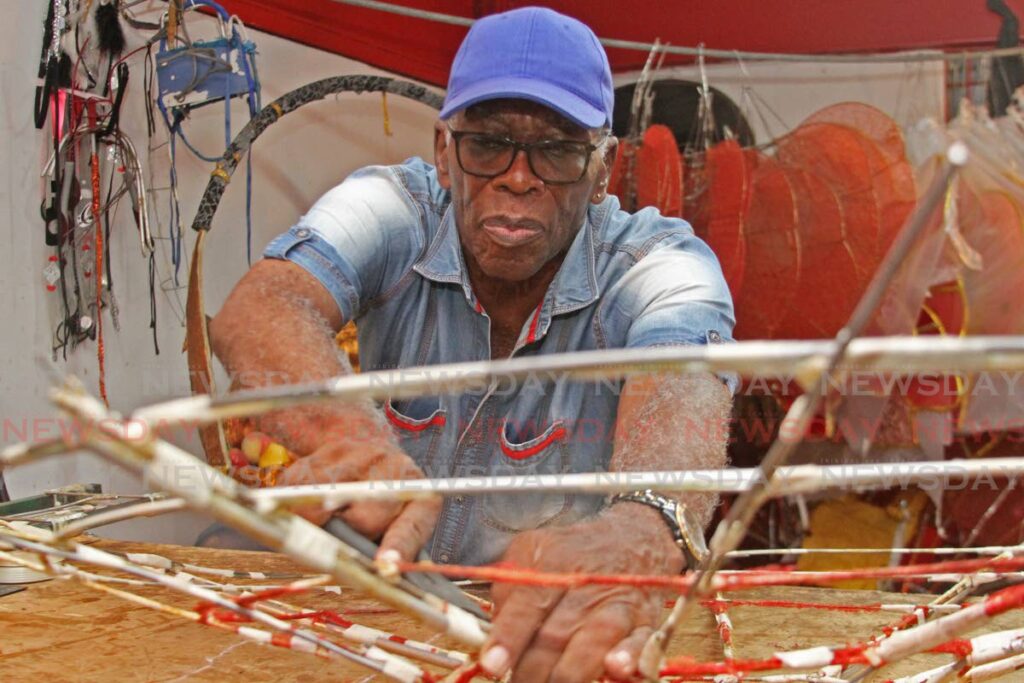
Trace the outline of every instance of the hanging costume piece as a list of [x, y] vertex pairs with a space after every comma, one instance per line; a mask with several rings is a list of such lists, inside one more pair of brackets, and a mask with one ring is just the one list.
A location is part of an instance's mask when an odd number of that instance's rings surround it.
[[243, 39], [236, 22], [230, 20], [225, 10], [211, 0], [190, 0], [189, 6], [207, 6], [215, 9], [220, 20], [222, 37], [211, 40], [190, 42], [185, 47], [170, 48], [164, 38], [156, 57], [156, 68], [158, 88], [158, 102], [162, 112], [177, 127], [191, 109], [236, 97], [245, 97], [250, 100], [250, 113], [254, 115], [258, 108], [254, 106], [260, 87], [255, 78], [255, 43]]
[[[121, 57], [125, 44], [117, 3], [104, 1], [77, 5], [58, 0], [48, 6], [40, 84], [33, 112], [34, 121], [42, 127], [49, 120], [52, 131], [50, 154], [42, 173], [46, 190], [40, 209], [46, 229], [46, 244], [54, 248], [42, 270], [44, 287], [60, 298], [53, 344], [54, 359], [85, 340], [96, 340], [99, 394], [106, 401], [105, 373], [104, 316], [119, 330], [118, 308], [112, 285], [110, 246], [111, 219], [122, 198], [129, 197], [144, 256], [150, 257], [155, 246], [149, 228], [144, 175], [134, 145], [120, 129], [120, 114], [129, 79], [128, 66]], [[73, 61], [62, 51], [62, 38], [74, 33], [76, 54]], [[107, 69], [98, 68], [105, 58]]]
[[735, 303], [737, 312], [736, 335], [748, 338], [772, 338], [784, 315], [793, 303], [799, 287], [801, 245], [797, 228], [796, 200], [787, 170], [777, 161], [752, 149], [745, 151], [744, 158], [750, 174], [751, 194], [749, 209], [744, 225], [747, 255], [742, 285]]
[[102, 3], [95, 10], [95, 22], [98, 38], [98, 45], [100, 52], [109, 55], [121, 55], [126, 45], [126, 40], [121, 26], [116, 2]]
[[661, 125], [652, 125], [644, 132], [640, 146], [635, 148], [626, 140], [620, 141], [608, 186], [608, 193], [618, 196], [624, 210], [635, 211], [645, 207], [655, 207], [664, 216], [682, 217], [682, 196], [683, 174], [681, 158], [676, 140], [668, 127]]
[[[987, 105], [992, 117], [1002, 117], [1013, 101], [1015, 92], [1024, 82], [1024, 59], [1019, 53], [996, 57], [992, 60], [990, 77], [987, 89]], [[1014, 48], [1020, 45], [1019, 28], [1019, 20], [1015, 13], [1009, 8], [1004, 0], [987, 0], [987, 8], [1000, 16], [1002, 20], [996, 43], [996, 48]]]
[[642, 145], [636, 152], [636, 168], [635, 168], [637, 208], [649, 206], [657, 207], [662, 215], [674, 217], [682, 217], [682, 197], [683, 175], [682, 164], [678, 146], [675, 137], [668, 127], [656, 124], [649, 127], [644, 133]]
[[697, 235], [706, 241], [718, 257], [727, 283], [734, 298], [738, 296], [743, 284], [747, 248], [745, 222], [750, 208], [751, 190], [751, 170], [745, 162], [743, 151], [735, 140], [726, 140], [716, 144], [706, 151], [701, 162], [691, 164], [688, 169], [687, 187], [698, 193], [701, 201], [693, 203], [687, 217], [691, 222]]
[[[256, 45], [245, 38], [243, 25], [237, 17], [230, 17], [224, 8], [212, 0], [186, 0], [183, 5], [184, 10], [202, 7], [213, 9], [221, 37], [211, 40], [191, 41], [184, 22], [177, 24], [174, 31], [170, 30], [178, 15], [173, 10], [168, 16], [168, 26], [156, 55], [157, 105], [170, 133], [171, 167], [170, 171], [171, 199], [170, 235], [174, 275], [176, 283], [181, 262], [182, 237], [180, 216], [177, 204], [176, 144], [179, 139], [191, 152], [204, 161], [217, 162], [218, 156], [202, 154], [188, 139], [182, 125], [193, 109], [219, 102], [224, 102], [224, 146], [231, 143], [231, 99], [245, 98], [251, 120], [261, 108], [259, 81], [255, 61]], [[252, 178], [251, 159], [247, 160], [246, 224], [246, 258], [251, 264], [251, 190]], [[175, 36], [184, 46], [174, 47]]]
[[845, 239], [854, 257], [858, 275], [857, 288], [863, 290], [874, 271], [880, 221], [879, 211], [872, 183], [872, 170], [866, 149], [866, 138], [850, 128], [833, 124], [813, 123], [799, 127], [779, 142], [777, 156], [787, 166], [807, 169], [816, 174], [832, 187], [840, 202], [845, 220]]
[[61, 43], [62, 36], [67, 30], [66, 20], [67, 10], [65, 3], [60, 0], [54, 0], [49, 4], [44, 26], [44, 33], [39, 70], [37, 76], [43, 82], [35, 88], [34, 124], [37, 129], [41, 129], [45, 123], [49, 109], [58, 87], [70, 87], [71, 63], [70, 57], [63, 50]]
[[802, 265], [796, 294], [788, 309], [784, 312], [777, 328], [778, 334], [787, 338], [811, 339], [833, 337], [846, 321], [856, 305], [859, 292], [849, 284], [857, 281], [854, 259], [844, 240], [844, 219], [840, 202], [833, 188], [815, 174], [795, 167], [787, 167], [788, 177], [792, 186], [796, 203], [797, 228], [802, 248]]

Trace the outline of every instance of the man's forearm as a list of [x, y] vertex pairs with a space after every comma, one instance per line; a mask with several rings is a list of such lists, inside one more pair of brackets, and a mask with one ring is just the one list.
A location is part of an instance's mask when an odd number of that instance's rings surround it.
[[[319, 283], [299, 267], [285, 261], [265, 260], [256, 264], [237, 285], [218, 314], [210, 323], [211, 346], [231, 378], [233, 390], [318, 380], [349, 373], [351, 368], [333, 339], [342, 321], [334, 301]], [[300, 455], [312, 452], [330, 438], [343, 437], [376, 440], [391, 440], [390, 431], [369, 404], [312, 406], [269, 413], [258, 420], [258, 429], [269, 434]]]
[[[665, 374], [636, 376], [628, 380], [619, 405], [615, 443], [610, 469], [615, 471], [717, 469], [727, 465], [727, 446], [731, 396], [720, 380], [707, 373], [696, 374]], [[693, 512], [704, 526], [710, 521], [719, 496], [712, 493], [673, 494]]]

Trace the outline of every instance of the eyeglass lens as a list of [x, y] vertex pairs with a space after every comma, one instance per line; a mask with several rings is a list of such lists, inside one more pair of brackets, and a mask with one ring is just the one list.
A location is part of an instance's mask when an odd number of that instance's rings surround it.
[[[581, 179], [586, 169], [590, 151], [586, 143], [571, 141], [542, 141], [522, 146], [526, 149], [531, 170], [543, 181], [556, 183], [571, 183]], [[460, 162], [467, 173], [483, 176], [493, 177], [508, 171], [518, 150], [514, 142], [505, 138], [485, 134], [463, 133], [457, 143]]]

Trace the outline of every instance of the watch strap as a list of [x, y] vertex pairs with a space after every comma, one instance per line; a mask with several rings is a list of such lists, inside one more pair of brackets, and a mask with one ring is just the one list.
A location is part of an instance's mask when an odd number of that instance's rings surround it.
[[683, 504], [674, 499], [659, 495], [648, 489], [644, 490], [617, 494], [610, 498], [609, 503], [624, 502], [633, 502], [651, 507], [658, 511], [672, 534], [674, 541], [683, 554], [689, 568], [693, 568], [699, 565], [708, 554], [702, 527], [693, 512]]

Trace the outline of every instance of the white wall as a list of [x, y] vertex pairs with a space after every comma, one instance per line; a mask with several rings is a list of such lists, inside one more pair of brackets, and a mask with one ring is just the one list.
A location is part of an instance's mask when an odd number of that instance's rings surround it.
[[[46, 139], [32, 126], [31, 107], [46, 3], [25, 0], [10, 1], [0, 28], [0, 217], [0, 309], [6, 317], [0, 342], [0, 438], [4, 444], [15, 442], [27, 427], [31, 439], [56, 436], [56, 415], [45, 395], [53, 380], [37, 359], [48, 359], [57, 308], [57, 295], [45, 292], [42, 271], [51, 250], [45, 246], [39, 212], [41, 158]], [[430, 158], [433, 112], [423, 105], [389, 97], [392, 138], [383, 134], [380, 95], [345, 95], [305, 107], [269, 129], [254, 147], [254, 254], [277, 233], [288, 228], [323, 191], [360, 166], [372, 163], [393, 163], [415, 154]], [[112, 407], [125, 413], [142, 404], [188, 393], [186, 362], [182, 354], [184, 289], [169, 288], [158, 300], [160, 356], [154, 355], [150, 334], [147, 262], [142, 258], [127, 207], [122, 207], [112, 231], [114, 290], [120, 310], [120, 333], [106, 320], [107, 387]], [[749, 82], [789, 126], [822, 105], [847, 99], [861, 99], [901, 115], [902, 122], [941, 111], [941, 82], [935, 70], [750, 64], [748, 82], [737, 67], [712, 67], [712, 82], [739, 101], [742, 83]], [[350, 73], [381, 73], [364, 65], [253, 31], [265, 103], [300, 85], [327, 76]], [[244, 168], [239, 168], [221, 204], [206, 252], [206, 299], [209, 312], [216, 312], [231, 286], [246, 270], [244, 243]], [[108, 492], [132, 493], [141, 490], [135, 478], [87, 454], [25, 466], [5, 473], [11, 494], [18, 497], [72, 482], [100, 482]], [[103, 533], [122, 538], [190, 542], [206, 522], [193, 514], [109, 526]], [[192, 239], [188, 228], [211, 168], [182, 150], [179, 154], [180, 201], [189, 253]], [[146, 148], [141, 61], [133, 58], [130, 87], [122, 117], [122, 127], [142, 151]], [[219, 153], [223, 146], [223, 107], [215, 105], [196, 112], [187, 127], [191, 138], [203, 151]], [[56, 369], [79, 376], [94, 393], [97, 389], [95, 344], [86, 343]], [[166, 188], [168, 167], [162, 129], [153, 140], [152, 166], [155, 188]], [[160, 236], [167, 237], [167, 192], [159, 189], [151, 195]], [[160, 239], [159, 277], [164, 281], [171, 277], [168, 243]], [[201, 452], [194, 435], [179, 440], [192, 452]], [[241, 102], [232, 111], [237, 130], [243, 115]], [[139, 36], [129, 33], [129, 47], [140, 44]], [[681, 77], [693, 78], [697, 71], [680, 69]], [[253, 330], [253, 344], [261, 343], [260, 330]], [[748, 115], [754, 125], [760, 125], [757, 115]], [[785, 132], [781, 123], [771, 134]]]

